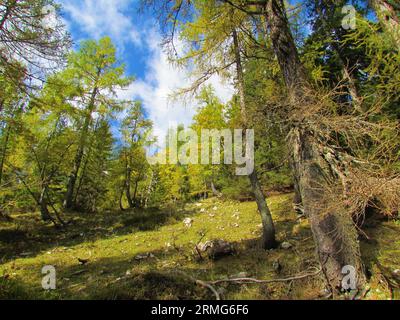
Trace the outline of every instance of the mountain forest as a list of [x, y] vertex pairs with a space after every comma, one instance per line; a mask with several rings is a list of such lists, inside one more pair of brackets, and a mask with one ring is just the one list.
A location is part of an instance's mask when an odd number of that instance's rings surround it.
[[[184, 85], [166, 94], [168, 100], [183, 104], [195, 114], [189, 124], [176, 116], [176, 124], [160, 135], [143, 99], [120, 94], [139, 81], [128, 69], [126, 63], [137, 64], [141, 61], [125, 61], [116, 42], [108, 35], [91, 38], [73, 36], [64, 17], [63, 0], [0, 0], [0, 299], [35, 300], [39, 299], [128, 300], [395, 300], [400, 298], [400, 6], [399, 0], [149, 0], [133, 1], [134, 10], [144, 17], [151, 16], [160, 38], [158, 46], [167, 57], [170, 67], [190, 72]], [[212, 80], [216, 77], [234, 92], [228, 100], [221, 99]], [[203, 138], [188, 147], [190, 137], [204, 137], [204, 130], [211, 133], [213, 145]], [[244, 174], [238, 174], [238, 168], [250, 162], [251, 148], [253, 167]], [[164, 155], [167, 161], [155, 161]], [[200, 155], [211, 161], [200, 161]]]

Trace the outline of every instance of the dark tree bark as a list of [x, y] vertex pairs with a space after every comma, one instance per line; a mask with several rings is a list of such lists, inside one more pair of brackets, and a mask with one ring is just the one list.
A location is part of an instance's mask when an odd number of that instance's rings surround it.
[[[253, 172], [249, 176], [249, 178], [251, 185], [262, 221], [263, 229], [263, 248], [268, 250], [276, 247], [277, 244], [275, 236], [275, 228], [270, 210], [269, 209], [258, 178], [256, 169], [254, 168]], [[243, 69], [241, 57], [239, 39], [235, 29], [233, 32], [233, 37], [237, 74], [237, 79], [242, 119], [244, 125], [248, 130], [247, 112]]]
[[[332, 290], [336, 292], [341, 289], [343, 279], [342, 268], [349, 265], [354, 267], [357, 273], [357, 285], [360, 289], [364, 285], [365, 277], [360, 255], [360, 249], [357, 240], [357, 233], [350, 213], [342, 212], [338, 208], [327, 211], [329, 207], [324, 196], [325, 187], [329, 184], [338, 180], [329, 164], [323, 156], [323, 147], [313, 132], [303, 120], [301, 124], [294, 124], [291, 134], [293, 149], [293, 163], [295, 167], [295, 173], [305, 213], [309, 218], [320, 262], [327, 281]], [[310, 88], [309, 82], [304, 68], [300, 61], [295, 43], [290, 31], [283, 0], [270, 0], [265, 7], [266, 19], [274, 50], [279, 62], [288, 90], [291, 103], [306, 103], [307, 99], [306, 91]]]

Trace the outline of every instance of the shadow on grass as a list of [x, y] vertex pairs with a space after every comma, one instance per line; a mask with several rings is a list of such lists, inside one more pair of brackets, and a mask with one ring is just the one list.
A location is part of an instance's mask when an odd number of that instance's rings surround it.
[[[40, 270], [38, 270], [38, 279], [32, 283], [37, 283], [33, 288], [20, 280], [11, 280], [3, 282], [3, 286], [7, 290], [2, 290], [0, 281], [0, 289], [3, 293], [0, 298], [5, 299], [67, 299], [126, 300], [206, 300], [215, 299], [215, 295], [208, 289], [195, 283], [195, 279], [206, 281], [212, 281], [235, 276], [244, 272], [250, 276], [270, 279], [285, 277], [297, 272], [286, 260], [281, 260], [283, 270], [278, 273], [273, 269], [273, 262], [280, 258], [284, 257], [289, 260], [297, 254], [283, 250], [266, 251], [260, 248], [260, 239], [255, 238], [233, 243], [236, 249], [236, 254], [214, 261], [208, 259], [196, 260], [196, 254], [191, 254], [188, 247], [184, 248], [184, 253], [173, 250], [155, 250], [150, 252], [140, 251], [139, 255], [149, 257], [137, 259], [138, 256], [131, 256], [127, 255], [94, 260], [83, 266], [78, 264], [71, 266], [55, 265], [57, 272], [57, 290], [50, 292], [42, 290], [40, 286]], [[243, 286], [225, 283], [215, 286], [223, 298], [242, 297], [248, 297], [251, 290], [251, 298], [260, 299], [289, 299], [291, 295], [292, 284], [281, 283], [264, 285], [256, 284]], [[304, 287], [311, 282], [307, 279], [295, 284], [300, 287]]]
[[86, 242], [104, 239], [115, 236], [121, 236], [141, 231], [149, 231], [156, 230], [165, 225], [178, 222], [186, 216], [194, 214], [190, 211], [178, 210], [170, 210], [148, 209], [149, 210], [135, 211], [112, 212], [93, 214], [86, 214], [70, 213], [67, 218], [73, 220], [69, 226], [64, 229], [60, 230], [49, 224], [45, 224], [38, 218], [37, 214], [26, 214], [15, 217], [12, 222], [0, 224], [0, 263], [5, 263], [11, 260], [21, 257], [33, 257], [41, 252], [50, 250], [59, 246], [71, 247]]

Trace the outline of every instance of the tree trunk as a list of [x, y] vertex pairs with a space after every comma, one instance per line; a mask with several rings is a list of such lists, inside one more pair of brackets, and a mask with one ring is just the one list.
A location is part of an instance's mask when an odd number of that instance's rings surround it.
[[132, 209], [133, 208], [134, 208], [138, 206], [137, 196], [139, 181], [139, 179], [136, 179], [135, 183], [135, 187], [132, 201], [133, 205]]
[[75, 158], [73, 171], [71, 173], [69, 178], [65, 200], [65, 209], [71, 209], [75, 207], [74, 198], [74, 193], [79, 171], [81, 167], [85, 149], [86, 147], [87, 138], [89, 131], [90, 124], [92, 119], [92, 114], [94, 110], [96, 97], [98, 90], [96, 86], [93, 90], [85, 119], [84, 125], [82, 130], [79, 144], [77, 152]]
[[324, 147], [318, 144], [312, 134], [304, 130], [296, 129], [293, 133], [292, 141], [294, 148], [294, 155], [296, 170], [299, 174], [299, 186], [305, 212], [309, 218], [312, 231], [316, 245], [320, 262], [328, 283], [334, 292], [339, 292], [342, 287], [343, 276], [342, 271], [345, 266], [352, 266], [356, 270], [357, 282], [357, 286], [359, 289], [364, 285], [365, 279], [358, 240], [358, 236], [350, 212], [344, 212], [340, 205], [334, 209], [324, 197], [325, 187], [333, 181], [338, 179], [333, 174], [329, 163], [321, 156], [324, 152]]
[[[299, 192], [302, 199], [304, 210], [309, 218], [321, 265], [328, 284], [335, 293], [341, 288], [343, 279], [342, 268], [346, 266], [354, 266], [357, 277], [357, 287], [360, 288], [364, 285], [365, 277], [360, 256], [360, 249], [357, 240], [358, 236], [350, 213], [341, 212], [341, 208], [328, 211], [329, 207], [324, 196], [325, 187], [338, 180], [325, 160], [321, 148], [312, 130], [307, 130], [307, 122], [299, 124], [294, 124], [291, 134], [292, 139], [295, 174], [298, 179]], [[294, 41], [290, 31], [283, 0], [270, 0], [265, 7], [266, 17], [274, 50], [280, 64], [288, 90], [291, 103], [303, 103], [307, 100], [306, 91], [310, 86], [303, 66], [300, 61]]]
[[0, 162], [0, 188], [1, 186], [3, 176], [4, 166], [4, 165], [7, 153], [8, 144], [10, 136], [11, 130], [11, 128], [8, 124], [7, 126], [5, 138], [5, 139], [3, 147], [2, 154]]
[[[275, 237], [275, 227], [273, 221], [272, 216], [261, 188], [258, 178], [256, 169], [254, 168], [253, 172], [249, 176], [250, 183], [254, 194], [258, 209], [261, 216], [263, 228], [263, 248], [268, 250], [276, 247], [277, 243]], [[243, 125], [248, 129], [247, 113], [243, 69], [241, 59], [239, 40], [235, 29], [233, 32], [233, 37], [237, 74], [237, 82], [239, 91], [240, 105]]]
[[46, 191], [47, 187], [45, 186], [43, 186], [40, 194], [39, 201], [40, 211], [42, 220], [45, 222], [50, 221], [52, 221], [52, 219], [48, 210], [46, 194]]
[[125, 194], [128, 201], [129, 206], [131, 209], [134, 208], [134, 202], [131, 195], [131, 176], [132, 170], [128, 161], [128, 154], [127, 156], [126, 172], [125, 189]]
[[154, 175], [154, 171], [151, 171], [151, 175], [150, 182], [147, 189], [147, 193], [144, 200], [144, 208], [147, 208], [148, 206], [148, 202], [150, 198], [153, 186]]
[[125, 211], [125, 207], [124, 209], [123, 204], [122, 202], [124, 193], [124, 189], [125, 188], [121, 189], [119, 200], [119, 204], [121, 211]]
[[212, 180], [210, 185], [211, 189], [211, 190], [214, 197], [218, 197], [220, 195], [218, 191], [215, 186], [214, 182]]

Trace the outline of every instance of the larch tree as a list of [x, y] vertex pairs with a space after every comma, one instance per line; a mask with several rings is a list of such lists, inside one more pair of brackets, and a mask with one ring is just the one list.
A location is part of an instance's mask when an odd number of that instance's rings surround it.
[[[55, 67], [61, 66], [64, 61], [65, 55], [71, 44], [70, 36], [66, 30], [60, 18], [60, 6], [56, 4], [53, 0], [5, 0], [0, 2], [0, 61], [1, 65], [8, 66], [8, 77], [11, 81], [15, 81], [12, 70], [15, 68], [15, 61], [18, 61], [27, 67], [25, 71], [27, 76], [32, 80], [38, 79], [43, 81], [46, 74], [54, 70]], [[37, 87], [34, 81], [30, 83], [24, 82], [25, 85]]]
[[68, 58], [68, 63], [66, 68], [59, 76], [67, 87], [72, 87], [75, 92], [72, 97], [77, 106], [79, 134], [73, 168], [69, 176], [65, 201], [65, 207], [70, 210], [75, 206], [74, 199], [78, 177], [81, 172], [82, 168], [83, 159], [87, 150], [89, 133], [93, 124], [93, 120], [96, 115], [109, 114], [118, 109], [122, 106], [121, 102], [115, 99], [115, 90], [126, 87], [132, 82], [132, 78], [124, 76], [125, 69], [124, 65], [119, 63], [116, 57], [116, 49], [109, 38], [105, 37], [97, 41], [87, 41], [82, 43], [79, 51], [71, 54]]
[[125, 176], [122, 191], [122, 195], [124, 192], [130, 209], [137, 208], [140, 204], [138, 193], [139, 183], [145, 179], [149, 168], [147, 164], [145, 147], [149, 147], [146, 140], [152, 128], [152, 123], [150, 120], [146, 119], [142, 105], [139, 101], [131, 104], [126, 108], [127, 114], [122, 123], [122, 133], [124, 141], [124, 146], [120, 153], [120, 157], [124, 164]]
[[[193, 71], [194, 80], [192, 85], [177, 92], [182, 95], [195, 92], [212, 77], [217, 74], [226, 78], [233, 78], [237, 80], [236, 85], [240, 98], [240, 106], [242, 110], [242, 123], [247, 130], [252, 127], [245, 119], [246, 110], [241, 58], [235, 49], [234, 36], [236, 29], [244, 26], [248, 22], [247, 15], [235, 10], [219, 1], [177, 1], [162, 8], [168, 11], [167, 17], [174, 17], [172, 27], [166, 37], [165, 44], [170, 51], [172, 59], [179, 65], [193, 64], [195, 67]], [[266, 250], [276, 247], [275, 229], [270, 211], [257, 176], [258, 171], [254, 170], [249, 177], [262, 219], [263, 227], [263, 246]], [[178, 27], [180, 32], [179, 39], [189, 46], [182, 56], [178, 56], [175, 44], [175, 33]], [[195, 12], [193, 21], [189, 19], [179, 22], [179, 15], [183, 12], [189, 14]]]
[[244, 5], [235, 1], [224, 1], [233, 7], [250, 15], [262, 15], [265, 19], [269, 34], [288, 92], [288, 100], [292, 108], [290, 117], [293, 121], [290, 135], [291, 139], [293, 161], [296, 178], [304, 210], [309, 218], [315, 241], [320, 262], [327, 281], [331, 289], [336, 292], [342, 287], [343, 267], [350, 265], [356, 270], [358, 287], [362, 287], [365, 282], [365, 278], [356, 229], [352, 220], [352, 215], [341, 208], [332, 208], [328, 205], [325, 193], [331, 183], [336, 184], [340, 179], [335, 162], [330, 159], [338, 157], [337, 152], [326, 143], [320, 134], [323, 129], [312, 125], [312, 120], [307, 115], [306, 109], [311, 108], [313, 103], [312, 88], [309, 77], [305, 68], [301, 61], [295, 42], [292, 35], [283, 0], [271, 0], [269, 1], [256, 1], [249, 5]]

